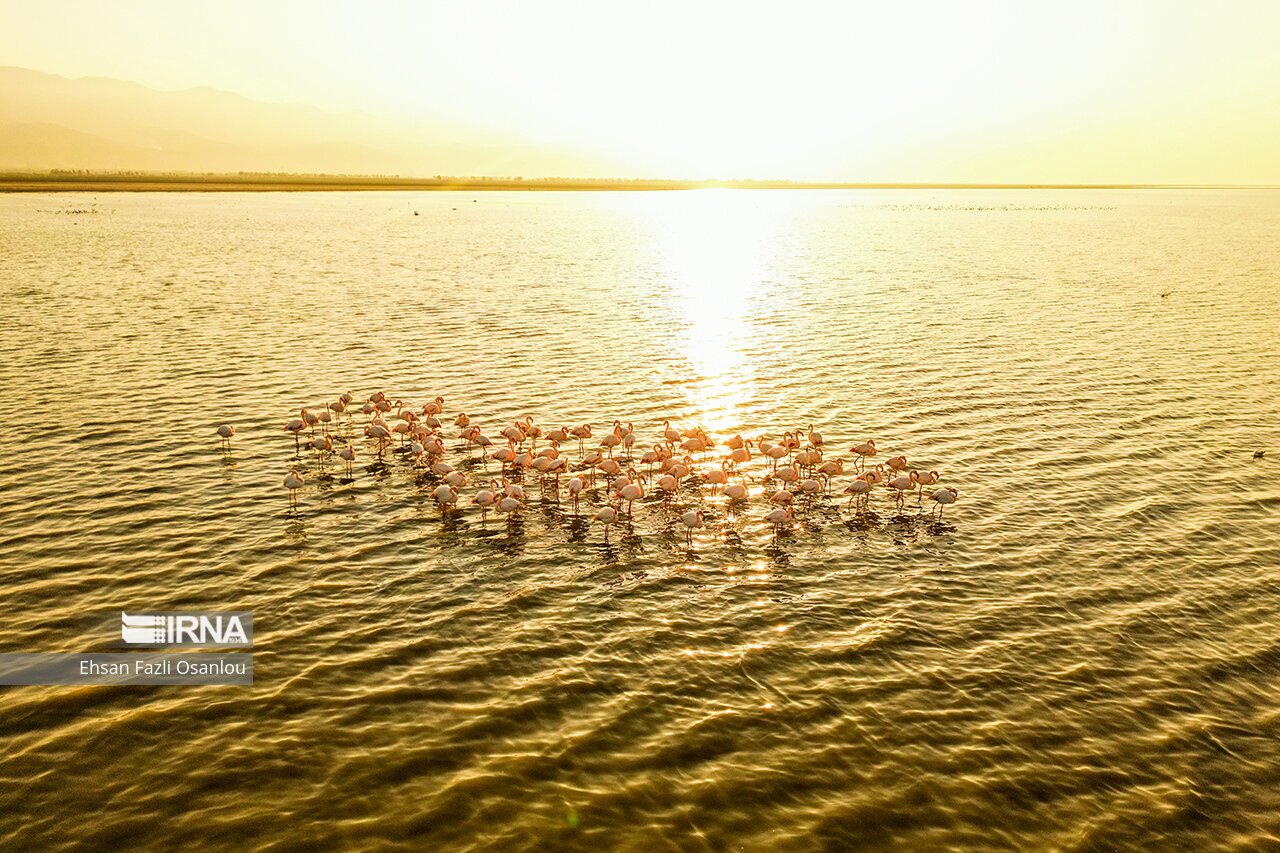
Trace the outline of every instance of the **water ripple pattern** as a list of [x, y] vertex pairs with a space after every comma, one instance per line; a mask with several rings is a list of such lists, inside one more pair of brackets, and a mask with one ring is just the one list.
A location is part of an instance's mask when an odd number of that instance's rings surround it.
[[[115, 610], [242, 609], [255, 611], [256, 684], [250, 688], [0, 688], [0, 849], [353, 848], [392, 850], [1258, 849], [1280, 844], [1280, 488], [1280, 192], [1165, 191], [143, 194], [0, 197], [0, 386], [6, 394], [0, 491], [0, 652], [102, 650], [101, 614]], [[724, 436], [818, 425], [832, 453], [868, 437], [961, 490], [942, 527], [910, 514], [868, 521], [816, 512], [776, 539], [764, 524], [683, 533], [652, 522], [629, 538], [576, 528], [534, 497], [522, 522], [442, 519], [426, 486], [401, 462], [342, 486], [309, 483], [292, 509], [280, 482], [295, 452], [282, 422], [349, 389], [463, 408], [489, 432], [529, 414], [545, 426], [626, 419], [655, 440], [664, 419]], [[220, 422], [238, 427], [228, 455], [213, 432]]]

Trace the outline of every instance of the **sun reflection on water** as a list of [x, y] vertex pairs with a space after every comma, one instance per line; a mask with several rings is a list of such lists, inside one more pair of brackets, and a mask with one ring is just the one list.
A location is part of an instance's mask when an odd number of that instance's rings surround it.
[[754, 397], [756, 378], [751, 351], [757, 331], [749, 318], [758, 296], [769, 283], [773, 247], [780, 224], [778, 214], [786, 208], [751, 192], [715, 189], [669, 194], [657, 208], [656, 238], [660, 269], [672, 314], [680, 327], [678, 345], [686, 375], [682, 384], [691, 417], [714, 434], [725, 435], [741, 429], [743, 407]]

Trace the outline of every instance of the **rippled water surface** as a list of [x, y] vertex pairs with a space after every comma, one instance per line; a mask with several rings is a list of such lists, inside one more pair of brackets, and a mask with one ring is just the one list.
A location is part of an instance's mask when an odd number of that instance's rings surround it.
[[[105, 651], [101, 615], [122, 609], [252, 609], [256, 613], [254, 687], [0, 688], [0, 849], [232, 847], [237, 848], [760, 850], [996, 848], [1163, 849], [1280, 845], [1280, 402], [1280, 192], [797, 192], [704, 191], [675, 193], [33, 195], [0, 197], [0, 385], [6, 393], [0, 497], [0, 651]], [[518, 416], [550, 426], [633, 422], [642, 448], [660, 440], [663, 419], [723, 438], [818, 426], [831, 459], [867, 437], [960, 492], [939, 522], [911, 498], [900, 513], [881, 489], [862, 513], [833, 497], [796, 501], [795, 522], [777, 533], [764, 521], [763, 466], [753, 459], [750, 500], [737, 506], [691, 481], [679, 497], [638, 502], [629, 526], [587, 524], [604, 492], [573, 508], [528, 480], [524, 514], [485, 520], [466, 501], [486, 475], [449, 441], [449, 460], [469, 472], [462, 509], [442, 515], [430, 498], [437, 481], [392, 451], [379, 468], [360, 413], [336, 427], [359, 446], [353, 483], [323, 477], [280, 426], [348, 390], [422, 403], [443, 395], [448, 423], [463, 408], [492, 436]], [[677, 514], [702, 506], [707, 524], [686, 543]], [[291, 467], [308, 477], [294, 508], [280, 482]], [[227, 454], [213, 433], [223, 421], [239, 430]]]

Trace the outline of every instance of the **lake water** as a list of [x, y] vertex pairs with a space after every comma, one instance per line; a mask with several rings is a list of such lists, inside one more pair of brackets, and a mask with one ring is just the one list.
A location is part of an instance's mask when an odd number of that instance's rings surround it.
[[[0, 849], [247, 847], [252, 848], [684, 850], [1250, 848], [1280, 841], [1280, 192], [1163, 190], [570, 193], [13, 195], [0, 197], [0, 386], [5, 392], [0, 544], [0, 652], [107, 650], [114, 639], [95, 630], [117, 610], [254, 610], [256, 683], [252, 687], [0, 688]], [[518, 416], [550, 426], [633, 422], [642, 448], [659, 441], [663, 419], [720, 439], [818, 426], [831, 459], [867, 437], [960, 492], [940, 523], [911, 498], [901, 513], [880, 487], [863, 513], [837, 499], [796, 500], [795, 522], [774, 535], [757, 480], [745, 507], [703, 489], [636, 504], [634, 522], [605, 532], [527, 481], [528, 507], [516, 520], [435, 508], [433, 481], [396, 453], [378, 470], [360, 413], [337, 428], [360, 448], [353, 484], [323, 479], [281, 425], [347, 390], [423, 403], [442, 394], [448, 420], [463, 409], [492, 436]], [[686, 544], [677, 513], [704, 506], [708, 523]], [[294, 508], [280, 482], [293, 466], [308, 476]], [[213, 431], [225, 421], [239, 430], [226, 454]], [[485, 470], [469, 467], [464, 505]]]

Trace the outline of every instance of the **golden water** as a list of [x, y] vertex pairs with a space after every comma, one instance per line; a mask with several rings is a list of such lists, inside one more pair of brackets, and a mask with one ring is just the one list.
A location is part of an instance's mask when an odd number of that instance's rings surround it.
[[[1280, 488], [1280, 192], [784, 192], [704, 191], [672, 193], [588, 193], [13, 196], [0, 197], [0, 385], [6, 398], [0, 496], [0, 652], [105, 650], [113, 639], [93, 631], [113, 610], [252, 609], [256, 613], [254, 687], [0, 688], [0, 849], [361, 846], [378, 849], [720, 849], [1240, 847], [1280, 843]], [[526, 414], [547, 425], [628, 421], [652, 444], [663, 419], [728, 437], [816, 425], [838, 452], [867, 437], [961, 491], [942, 524], [877, 494], [867, 515], [821, 499], [798, 509], [796, 525], [775, 538], [758, 497], [738, 514], [704, 490], [709, 524], [687, 545], [663, 502], [646, 502], [609, 540], [536, 492], [515, 524], [467, 510], [441, 520], [424, 479], [393, 453], [388, 471], [370, 471], [366, 445], [350, 486], [310, 476], [294, 510], [280, 484], [295, 448], [279, 427], [302, 406], [380, 389], [418, 404], [443, 394], [449, 419], [462, 407], [490, 432]], [[226, 421], [239, 431], [225, 456], [212, 431]]]

